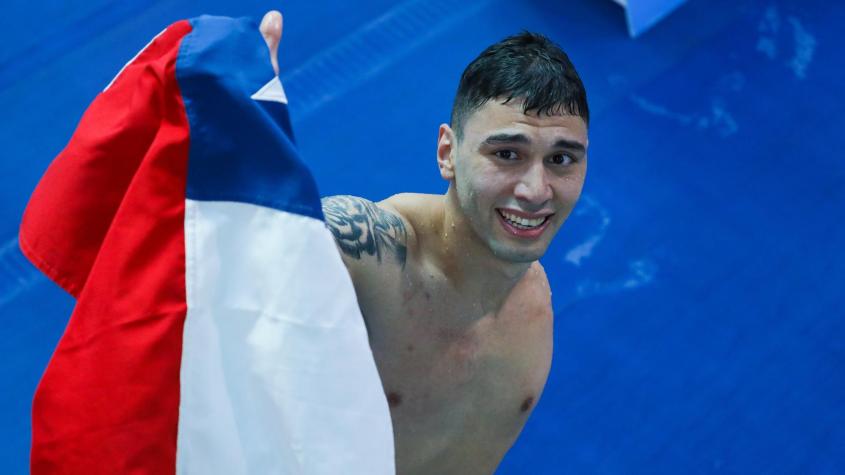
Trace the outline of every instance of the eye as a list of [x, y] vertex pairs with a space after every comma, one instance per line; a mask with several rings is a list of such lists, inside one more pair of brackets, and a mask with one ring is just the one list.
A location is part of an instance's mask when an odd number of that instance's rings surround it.
[[500, 150], [493, 153], [499, 158], [505, 160], [515, 160], [519, 157], [518, 156], [516, 152], [512, 150]]
[[574, 156], [564, 153], [560, 153], [562, 154], [557, 154], [552, 156], [550, 160], [553, 164], [560, 165], [569, 165], [578, 161]]

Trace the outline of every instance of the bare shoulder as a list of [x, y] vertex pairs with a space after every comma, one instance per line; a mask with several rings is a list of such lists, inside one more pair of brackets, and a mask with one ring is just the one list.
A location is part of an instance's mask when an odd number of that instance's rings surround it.
[[539, 261], [534, 261], [526, 273], [522, 281], [524, 295], [531, 300], [532, 304], [530, 307], [540, 316], [546, 316], [551, 317], [552, 311], [551, 293], [550, 286], [545, 270]]
[[544, 268], [539, 261], [535, 261], [530, 266], [523, 277], [520, 283], [524, 288], [525, 291], [530, 293], [535, 296], [545, 296], [550, 298], [551, 293], [548, 279]]
[[394, 211], [364, 198], [346, 195], [322, 198], [322, 206], [327, 226], [333, 235], [345, 262], [349, 268], [364, 264], [397, 264], [404, 268], [407, 259], [409, 231], [408, 221]]
[[393, 195], [386, 199], [378, 202], [379, 206], [390, 210], [403, 217], [411, 226], [413, 232], [415, 233], [417, 228], [422, 226], [433, 218], [433, 211], [437, 210], [442, 204], [442, 195], [437, 195], [414, 193], [401, 193]]

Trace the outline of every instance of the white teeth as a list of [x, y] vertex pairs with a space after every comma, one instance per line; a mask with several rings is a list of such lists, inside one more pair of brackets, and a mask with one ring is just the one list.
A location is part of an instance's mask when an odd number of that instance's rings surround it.
[[531, 228], [536, 227], [543, 223], [546, 218], [530, 219], [520, 217], [500, 210], [501, 214], [509, 221], [513, 224], [519, 225], [522, 227]]

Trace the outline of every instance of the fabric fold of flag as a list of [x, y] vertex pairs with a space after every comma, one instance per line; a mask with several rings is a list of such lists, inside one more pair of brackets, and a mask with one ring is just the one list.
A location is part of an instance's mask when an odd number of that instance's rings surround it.
[[347, 474], [387, 474], [395, 472], [391, 419], [351, 281], [323, 219], [317, 186], [295, 147], [283, 86], [275, 76], [255, 20], [204, 16], [170, 25], [124, 67], [84, 114], [70, 142], [50, 166], [32, 196], [22, 222], [19, 241], [23, 253], [48, 276], [78, 299], [74, 312], [37, 389], [33, 404], [32, 473]]

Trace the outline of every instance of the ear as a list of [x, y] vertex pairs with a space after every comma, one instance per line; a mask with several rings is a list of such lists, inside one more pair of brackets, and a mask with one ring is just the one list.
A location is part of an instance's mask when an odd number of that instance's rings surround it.
[[454, 158], [457, 146], [453, 130], [446, 124], [441, 124], [439, 128], [437, 151], [437, 161], [441, 176], [445, 180], [451, 180], [455, 177], [454, 168]]

